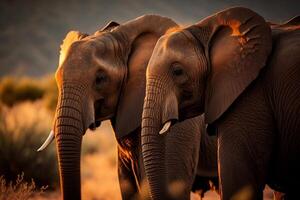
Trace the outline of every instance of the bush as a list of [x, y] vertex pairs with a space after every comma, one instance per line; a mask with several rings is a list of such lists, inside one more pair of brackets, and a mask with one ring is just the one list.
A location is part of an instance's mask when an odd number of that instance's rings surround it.
[[2, 106], [0, 117], [0, 175], [4, 175], [5, 179], [10, 181], [15, 180], [18, 174], [24, 173], [24, 180], [29, 181], [33, 178], [38, 186], [48, 185], [52, 188], [56, 187], [58, 182], [58, 176], [56, 160], [55, 145], [53, 144], [48, 148], [42, 152], [38, 152], [36, 151], [48, 135], [51, 128], [52, 117], [47, 109], [45, 109], [42, 102], [38, 101], [33, 103], [29, 102], [22, 103], [9, 108]]
[[34, 79], [26, 77], [21, 78], [11, 77], [6, 77], [0, 80], [0, 101], [5, 105], [10, 107], [18, 103], [25, 101], [35, 101], [43, 98], [45, 105], [49, 110], [54, 111], [56, 107], [57, 101], [58, 92], [55, 80], [53, 75], [49, 75], [40, 79]]
[[24, 173], [21, 173], [23, 174], [17, 176], [15, 183], [14, 184], [11, 180], [10, 183], [7, 183], [3, 176], [0, 176], [0, 200], [27, 200], [32, 197], [34, 196], [36, 197], [41, 195], [46, 188], [47, 187], [43, 187], [39, 189], [37, 189], [35, 184], [33, 180], [32, 179], [30, 183], [27, 183], [24, 179]]
[[11, 106], [17, 103], [22, 101], [29, 100], [33, 101], [42, 98], [45, 92], [43, 88], [42, 87], [38, 85], [38, 83], [27, 78], [19, 79], [10, 77], [6, 77], [1, 80], [0, 85], [0, 100], [5, 104], [9, 106]]

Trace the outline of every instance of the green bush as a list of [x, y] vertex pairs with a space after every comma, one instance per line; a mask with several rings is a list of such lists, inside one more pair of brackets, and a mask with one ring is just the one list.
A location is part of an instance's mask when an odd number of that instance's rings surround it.
[[38, 186], [44, 186], [48, 185], [51, 189], [57, 187], [58, 181], [58, 177], [55, 147], [53, 143], [41, 153], [36, 151], [48, 135], [51, 128], [52, 117], [48, 110], [44, 106], [42, 101], [31, 103], [29, 102], [18, 104], [10, 108], [2, 106], [0, 117], [0, 177], [2, 174], [7, 181], [15, 180], [18, 174], [24, 173], [24, 178], [27, 182], [33, 178]]

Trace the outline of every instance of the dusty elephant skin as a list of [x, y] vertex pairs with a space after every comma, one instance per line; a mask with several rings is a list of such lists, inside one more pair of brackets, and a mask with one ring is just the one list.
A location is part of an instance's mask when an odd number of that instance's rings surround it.
[[[141, 119], [145, 94], [145, 78], [146, 68], [154, 47], [158, 38], [171, 28], [177, 27], [176, 23], [167, 18], [153, 15], [146, 15], [121, 25], [113, 21], [102, 29], [91, 35], [84, 34], [76, 31], [72, 31], [68, 33], [61, 47], [59, 66], [56, 73], [56, 78], [59, 91], [59, 98], [54, 121], [54, 131], [57, 147], [61, 187], [63, 199], [70, 200], [81, 199], [80, 178], [80, 156], [82, 136], [88, 128], [95, 129], [103, 120], [110, 119], [112, 123], [118, 142], [118, 168], [120, 187], [123, 199], [129, 199], [138, 198], [137, 193], [141, 194], [143, 198], [147, 198], [148, 192], [142, 188], [145, 177], [142, 159], [140, 138], [141, 130]], [[164, 172], [160, 179], [164, 183], [169, 183], [170, 187], [161, 189], [160, 193], [170, 193], [178, 199], [188, 199], [197, 167], [200, 139], [200, 134], [204, 129], [203, 117], [197, 117], [181, 123], [172, 128], [169, 135], [158, 135], [160, 144], [165, 150], [160, 159], [160, 169]], [[216, 167], [212, 172], [216, 177]], [[207, 176], [205, 171], [202, 176]]]
[[[154, 49], [147, 68], [146, 94], [144, 105], [142, 127], [142, 143], [145, 168], [151, 187], [151, 195], [155, 197], [158, 189], [155, 184], [157, 171], [152, 170], [154, 166], [158, 167], [156, 154], [146, 155], [150, 148], [144, 148], [143, 144], [155, 137], [162, 127], [166, 131], [165, 125], [190, 118], [196, 115], [204, 113], [209, 134], [216, 134], [218, 138], [218, 156], [220, 179], [220, 187], [222, 199], [262, 199], [262, 192], [266, 183], [275, 189], [286, 193], [285, 199], [298, 199], [298, 192], [300, 176], [300, 134], [300, 27], [300, 21], [297, 17], [282, 25], [266, 23], [264, 19], [256, 13], [246, 8], [234, 7], [220, 12], [207, 18], [192, 26], [171, 32], [160, 38]], [[155, 153], [160, 151], [160, 146], [152, 144]]]

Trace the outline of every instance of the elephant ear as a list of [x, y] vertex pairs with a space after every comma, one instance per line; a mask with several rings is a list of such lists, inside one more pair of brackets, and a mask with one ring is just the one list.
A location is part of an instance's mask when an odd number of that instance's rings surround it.
[[108, 23], [102, 28], [101, 29], [100, 31], [109, 31], [114, 28], [120, 25], [120, 24], [114, 21], [111, 21]]
[[120, 24], [114, 21], [110, 21], [110, 22], [106, 24], [103, 28], [99, 28], [101, 29], [97, 31], [93, 34], [96, 35], [100, 34], [106, 31], [110, 31], [114, 28], [120, 25]]
[[279, 24], [272, 23], [270, 22], [272, 30], [274, 28], [283, 29], [290, 30], [288, 29], [292, 30], [296, 27], [299, 27], [300, 25], [300, 15], [296, 16], [283, 23]]
[[281, 24], [280, 26], [284, 27], [299, 26], [300, 24], [300, 15], [296, 16]]
[[[113, 122], [113, 126], [118, 139], [130, 133], [141, 126], [141, 121], [143, 108], [143, 104], [145, 96], [146, 78], [146, 70], [148, 62], [152, 54], [155, 45], [160, 36], [161, 36], [169, 29], [178, 25], [175, 22], [168, 18], [155, 15], [146, 15], [121, 25], [112, 31], [117, 38], [126, 38], [125, 40], [121, 40], [119, 41], [124, 51], [124, 62], [127, 66], [127, 70], [123, 85], [115, 118]], [[121, 37], [117, 36], [121, 34]]]
[[203, 45], [208, 62], [208, 72], [205, 99], [205, 119], [206, 123], [212, 123], [220, 117], [250, 84], [254, 80], [258, 77], [260, 71], [266, 64], [268, 56], [271, 52], [272, 44], [271, 29], [264, 19], [256, 13], [246, 8], [238, 7], [234, 7], [218, 13], [205, 19], [188, 29], [198, 40]]
[[62, 63], [63, 63], [65, 59], [67, 54], [70, 47], [73, 43], [82, 39], [87, 36], [89, 35], [87, 34], [81, 33], [77, 31], [71, 31], [68, 33], [67, 34], [60, 47], [59, 65], [60, 67]]

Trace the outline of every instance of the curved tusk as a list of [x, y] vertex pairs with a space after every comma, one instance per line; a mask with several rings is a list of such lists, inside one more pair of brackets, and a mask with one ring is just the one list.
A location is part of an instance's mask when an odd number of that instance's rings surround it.
[[159, 132], [159, 134], [163, 134], [167, 132], [169, 129], [172, 123], [171, 121], [167, 121], [164, 125], [163, 127]]
[[39, 152], [45, 149], [54, 139], [54, 132], [52, 129], [48, 137], [42, 145], [37, 151]]

